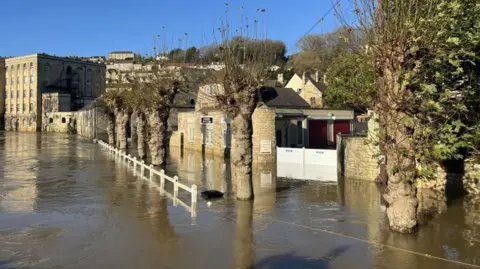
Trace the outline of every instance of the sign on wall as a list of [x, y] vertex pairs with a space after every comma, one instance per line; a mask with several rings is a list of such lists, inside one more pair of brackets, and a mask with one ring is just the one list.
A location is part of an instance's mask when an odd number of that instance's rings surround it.
[[209, 116], [202, 116], [201, 119], [201, 123], [204, 124], [209, 124], [213, 123], [213, 117]]
[[260, 147], [260, 153], [269, 154], [273, 153], [272, 152], [272, 145], [271, 140], [261, 140]]

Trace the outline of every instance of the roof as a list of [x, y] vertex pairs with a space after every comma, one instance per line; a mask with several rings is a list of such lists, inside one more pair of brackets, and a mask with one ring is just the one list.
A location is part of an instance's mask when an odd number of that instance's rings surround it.
[[269, 87], [265, 87], [261, 89], [261, 98], [264, 103], [269, 107], [280, 108], [280, 107], [293, 108], [310, 108], [310, 105], [291, 88], [285, 88], [275, 87], [277, 88]]
[[315, 108], [301, 109], [283, 108], [279, 108], [275, 109], [276, 115], [295, 116], [304, 116], [312, 119], [331, 120], [329, 119], [342, 120], [350, 120], [354, 119], [354, 110], [343, 110], [323, 108]]
[[133, 54], [133, 52], [131, 51], [113, 51], [108, 54], [128, 54], [126, 53], [130, 54]]

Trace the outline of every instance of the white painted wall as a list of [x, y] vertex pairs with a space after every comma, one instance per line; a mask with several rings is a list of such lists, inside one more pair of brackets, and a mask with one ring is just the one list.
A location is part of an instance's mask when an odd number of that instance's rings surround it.
[[285, 148], [277, 147], [277, 176], [280, 177], [309, 180], [330, 181], [337, 181], [337, 154], [336, 150], [311, 149], [299, 148]]

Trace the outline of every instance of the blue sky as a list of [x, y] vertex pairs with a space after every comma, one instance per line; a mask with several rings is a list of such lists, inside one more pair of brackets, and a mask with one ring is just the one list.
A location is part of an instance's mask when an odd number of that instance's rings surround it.
[[[174, 46], [178, 47], [178, 38], [184, 39], [184, 33], [188, 33], [188, 44], [197, 46], [206, 45], [214, 41], [214, 30], [220, 26], [221, 19], [225, 17], [225, 1], [219, 0], [134, 0], [81, 0], [77, 1], [57, 0], [2, 0], [2, 22], [0, 26], [0, 56], [15, 56], [42, 52], [59, 55], [105, 55], [112, 50], [130, 50], [144, 54], [152, 52], [153, 36], [160, 34], [160, 40], [170, 48], [174, 39]], [[332, 5], [332, 0], [302, 0], [298, 1], [274, 0], [229, 0], [229, 21], [233, 28], [240, 28], [240, 14], [239, 7], [244, 6], [244, 16], [249, 18], [252, 31], [254, 16], [259, 20], [259, 35], [267, 34], [268, 38], [285, 41], [290, 54], [295, 51], [295, 43]], [[312, 33], [319, 33], [329, 31], [341, 25], [331, 12], [324, 22], [317, 26]], [[267, 11], [261, 14], [256, 12], [256, 8], [263, 8]], [[186, 45], [182, 40], [182, 46]]]

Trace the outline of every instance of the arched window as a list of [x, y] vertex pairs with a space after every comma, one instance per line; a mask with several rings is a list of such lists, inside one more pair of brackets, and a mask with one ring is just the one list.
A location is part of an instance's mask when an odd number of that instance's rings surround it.
[[27, 66], [26, 62], [23, 66], [23, 70], [24, 74], [26, 74], [28, 70], [27, 71]]
[[53, 118], [49, 118], [49, 123], [53, 123]]
[[90, 69], [88, 69], [86, 73], [86, 96], [91, 96], [92, 94], [92, 70]]
[[30, 63], [30, 73], [32, 76], [34, 72], [34, 68], [33, 63]]
[[14, 106], [12, 103], [10, 106], [10, 112], [13, 112], [14, 110]]
[[30, 103], [29, 106], [29, 111], [32, 112], [33, 112], [33, 103]]
[[43, 68], [43, 74], [44, 82], [43, 80], [44, 86], [45, 86], [49, 85], [50, 81], [50, 74], [51, 68], [49, 64], [47, 63], [46, 63]]
[[61, 121], [63, 122], [61, 123], [66, 123], [66, 121], [65, 117], [62, 117]]
[[72, 87], [72, 67], [70, 66], [68, 66], [66, 70], [66, 77], [67, 89], [71, 89]]
[[26, 112], [27, 110], [27, 106], [24, 102], [23, 107], [23, 111], [21, 112]]

